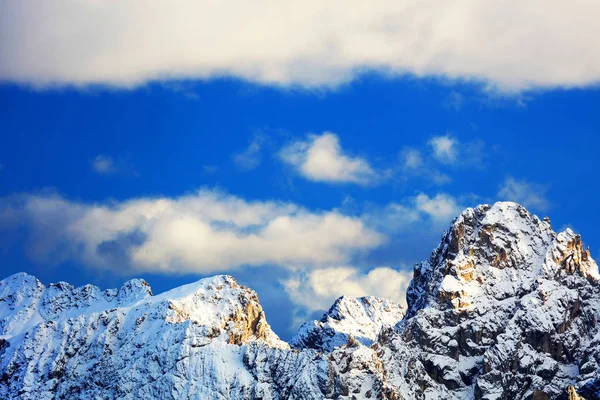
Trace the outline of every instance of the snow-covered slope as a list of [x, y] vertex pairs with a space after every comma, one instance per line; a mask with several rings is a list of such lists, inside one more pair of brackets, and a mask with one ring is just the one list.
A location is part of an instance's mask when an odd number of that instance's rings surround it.
[[76, 289], [64, 283], [45, 287], [33, 277], [19, 273], [0, 282], [0, 399], [110, 399], [114, 398], [201, 399], [563, 399], [577, 391], [587, 399], [600, 398], [600, 279], [597, 266], [577, 235], [570, 230], [555, 234], [548, 220], [542, 221], [515, 203], [499, 203], [465, 210], [450, 227], [428, 261], [417, 264], [407, 295], [407, 311], [390, 301], [372, 297], [339, 299], [321, 320], [305, 324], [288, 346], [271, 331], [254, 291], [240, 286], [230, 276], [217, 276], [155, 296], [143, 280], [130, 280], [121, 289], [103, 291], [91, 285]]
[[193, 398], [229, 398], [227, 388], [234, 387], [243, 393], [253, 385], [255, 379], [243, 365], [241, 345], [251, 342], [267, 346], [272, 350], [288, 348], [270, 329], [255, 292], [241, 286], [230, 276], [219, 276], [181, 287], [157, 296], [151, 296], [149, 286], [142, 280], [128, 281], [121, 289], [104, 291], [92, 286], [77, 288], [62, 283], [45, 288], [37, 279], [24, 274], [16, 274], [0, 282], [0, 310], [2, 334], [0, 398], [53, 398], [54, 393], [59, 398], [94, 398], [105, 395], [121, 398], [177, 398], [193, 394]]
[[403, 317], [405, 309], [398, 304], [390, 300], [371, 296], [356, 298], [341, 296], [333, 305], [320, 321], [314, 321], [305, 323], [291, 340], [290, 345], [295, 348], [312, 348], [324, 351], [331, 351], [336, 347], [347, 344], [351, 337], [364, 345], [368, 346], [375, 342], [382, 329], [394, 327]]

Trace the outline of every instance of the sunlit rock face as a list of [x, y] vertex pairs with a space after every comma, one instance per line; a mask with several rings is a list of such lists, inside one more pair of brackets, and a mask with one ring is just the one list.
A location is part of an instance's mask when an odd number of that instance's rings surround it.
[[306, 323], [288, 345], [279, 339], [270, 328], [255, 292], [242, 286], [229, 276], [216, 276], [154, 296], [145, 280], [130, 280], [120, 289], [103, 291], [91, 285], [75, 288], [63, 282], [45, 287], [31, 275], [17, 274], [0, 281], [0, 398], [31, 399], [115, 398], [208, 399], [553, 399], [600, 398], [600, 282], [597, 266], [583, 246], [581, 237], [571, 231], [554, 233], [548, 219], [542, 220], [515, 203], [498, 203], [465, 210], [453, 223], [428, 261], [415, 265], [414, 277], [407, 293], [407, 310], [392, 301], [375, 297], [339, 298], [321, 320]]

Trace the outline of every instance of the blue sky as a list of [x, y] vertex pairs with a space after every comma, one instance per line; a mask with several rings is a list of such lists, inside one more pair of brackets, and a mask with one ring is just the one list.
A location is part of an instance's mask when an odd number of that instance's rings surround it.
[[[261, 48], [226, 45], [222, 54], [203, 42], [191, 50], [176, 44], [170, 57], [159, 58], [160, 38], [116, 32], [78, 26], [79, 12], [90, 18], [111, 18], [115, 15], [89, 16], [83, 6], [43, 11], [68, 22], [66, 33], [41, 23], [30, 33], [5, 19], [8, 14], [32, 22], [45, 13], [13, 3], [3, 5], [6, 33], [0, 47], [0, 75], [0, 263], [3, 277], [25, 270], [47, 283], [58, 281], [114, 287], [133, 276], [146, 278], [157, 293], [211, 274], [229, 273], [258, 292], [272, 327], [286, 339], [300, 322], [320, 314], [338, 295], [379, 295], [402, 301], [415, 262], [426, 259], [450, 221], [465, 207], [502, 200], [518, 201], [540, 216], [549, 215], [556, 231], [569, 227], [580, 233], [594, 256], [600, 252], [596, 199], [600, 194], [596, 157], [600, 140], [598, 47], [590, 42], [571, 44], [595, 25], [587, 23], [585, 6], [569, 10], [581, 25], [543, 55], [549, 57], [569, 47], [570, 65], [558, 59], [550, 66], [524, 54], [543, 47], [556, 27], [552, 7], [541, 16], [538, 30], [495, 59], [486, 47], [509, 31], [518, 37], [524, 25], [504, 26], [483, 34], [482, 43], [450, 34], [455, 39], [429, 54], [398, 48], [354, 47], [373, 35], [349, 38], [346, 30], [313, 33], [316, 38], [337, 36], [336, 46], [305, 53], [298, 37], [282, 28], [290, 53], [286, 61]], [[422, 9], [427, 22], [410, 26], [404, 33], [376, 32], [418, 42], [420, 33], [444, 25], [438, 14]], [[479, 30], [491, 10], [477, 10], [465, 29]], [[147, 54], [125, 52], [152, 38], [157, 49]], [[124, 45], [107, 52], [107, 36], [121, 34]], [[164, 22], [156, 29], [177, 38], [180, 32], [171, 24]], [[124, 22], [137, 11], [119, 7], [117, 14]], [[215, 50], [214, 65], [195, 54]], [[262, 39], [258, 26], [249, 26], [247, 31]], [[5, 38], [22, 37], [21, 48]], [[177, 52], [190, 52], [190, 59], [180, 59]], [[38, 37], [49, 35], [42, 47]], [[374, 12], [373, 22], [384, 18]]]

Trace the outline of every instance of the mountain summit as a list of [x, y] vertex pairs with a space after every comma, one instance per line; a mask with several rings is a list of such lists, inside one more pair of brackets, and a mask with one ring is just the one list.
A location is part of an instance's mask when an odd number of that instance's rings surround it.
[[321, 320], [306, 323], [288, 346], [271, 331], [255, 292], [238, 284], [231, 276], [216, 276], [154, 296], [145, 280], [130, 280], [121, 289], [105, 290], [89, 285], [77, 289], [63, 282], [46, 287], [31, 275], [17, 274], [0, 281], [0, 398], [29, 399], [51, 398], [270, 399], [575, 399], [578, 394], [588, 399], [600, 398], [600, 281], [597, 267], [577, 234], [569, 230], [556, 234], [547, 219], [541, 220], [518, 204], [504, 202], [467, 209], [455, 220], [427, 261], [417, 264], [407, 294], [407, 310], [388, 300], [372, 297], [338, 299]]

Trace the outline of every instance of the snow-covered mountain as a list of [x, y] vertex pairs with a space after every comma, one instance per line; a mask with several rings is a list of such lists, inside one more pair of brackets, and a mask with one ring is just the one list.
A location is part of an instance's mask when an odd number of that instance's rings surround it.
[[347, 344], [351, 337], [364, 345], [369, 346], [375, 342], [383, 328], [393, 328], [403, 317], [405, 312], [401, 305], [389, 300], [372, 296], [357, 298], [343, 296], [338, 299], [320, 321], [314, 321], [305, 323], [291, 340], [290, 345], [296, 349], [311, 348], [326, 351], [331, 351], [336, 347]]
[[102, 291], [91, 285], [76, 289], [64, 282], [46, 287], [31, 275], [17, 274], [0, 281], [0, 399], [111, 399], [115, 398], [204, 399], [575, 399], [578, 393], [587, 399], [600, 398], [600, 279], [597, 266], [583, 246], [580, 236], [570, 231], [554, 233], [548, 220], [541, 220], [515, 203], [498, 203], [465, 210], [454, 222], [428, 260], [416, 265], [412, 282], [407, 293], [408, 310], [388, 300], [371, 297], [338, 299], [321, 320], [306, 323], [288, 345], [277, 337], [269, 327], [255, 292], [238, 284], [230, 275], [210, 278], [154, 296], [145, 280], [130, 280], [120, 289]]

